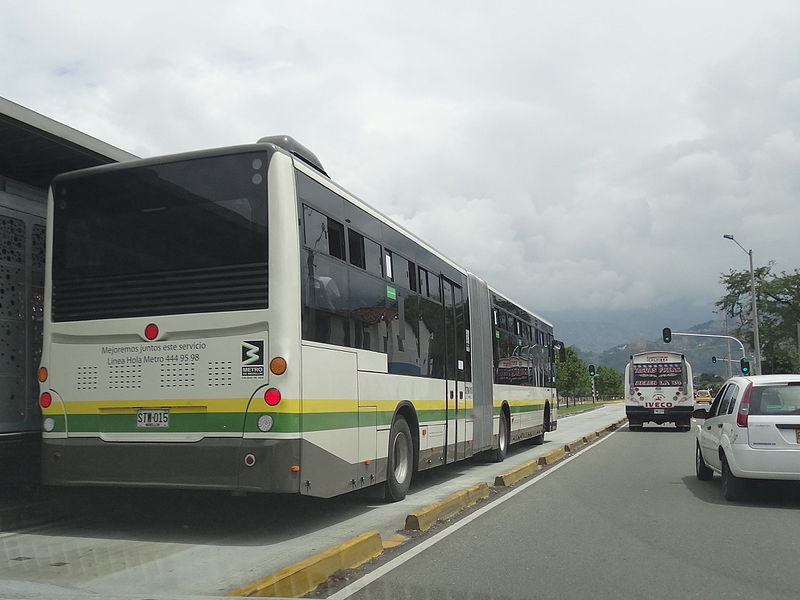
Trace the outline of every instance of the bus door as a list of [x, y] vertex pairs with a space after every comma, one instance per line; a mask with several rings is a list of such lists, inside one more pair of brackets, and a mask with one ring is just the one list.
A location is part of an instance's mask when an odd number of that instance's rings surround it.
[[463, 307], [463, 288], [442, 276], [445, 317], [445, 360], [444, 371], [446, 383], [446, 437], [445, 462], [452, 462], [466, 457], [466, 416], [463, 348], [460, 352], [458, 344], [465, 344], [465, 324], [457, 319], [459, 309]]

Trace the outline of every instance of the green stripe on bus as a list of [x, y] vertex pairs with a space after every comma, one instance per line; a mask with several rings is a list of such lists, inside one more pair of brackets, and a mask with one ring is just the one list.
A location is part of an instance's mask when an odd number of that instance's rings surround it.
[[[76, 433], [102, 432], [106, 433], [161, 432], [258, 432], [257, 421], [262, 414], [269, 414], [273, 419], [272, 432], [291, 433], [331, 430], [358, 427], [360, 414], [356, 411], [347, 412], [316, 413], [272, 413], [266, 410], [249, 412], [246, 416], [242, 413], [170, 413], [170, 423], [168, 428], [137, 428], [135, 413], [98, 415], [84, 414], [69, 414], [69, 431]], [[420, 423], [445, 420], [446, 414], [444, 410], [423, 410], [416, 413]], [[378, 426], [390, 426], [395, 411], [378, 411], [376, 417]], [[56, 431], [64, 431], [63, 417], [59, 417]], [[465, 416], [463, 409], [458, 415], [461, 419]]]
[[[544, 410], [544, 403], [541, 404], [536, 404], [517, 406], [509, 406], [510, 412], [513, 414], [528, 412], [536, 412]], [[493, 415], [499, 415], [502, 407], [493, 407]]]

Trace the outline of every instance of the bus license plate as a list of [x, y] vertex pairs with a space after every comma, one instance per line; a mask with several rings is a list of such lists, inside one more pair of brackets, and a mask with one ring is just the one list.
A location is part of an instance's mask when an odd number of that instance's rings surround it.
[[169, 428], [169, 409], [139, 409], [137, 413], [137, 428]]
[[654, 414], [665, 414], [665, 410], [663, 409], [654, 409]]

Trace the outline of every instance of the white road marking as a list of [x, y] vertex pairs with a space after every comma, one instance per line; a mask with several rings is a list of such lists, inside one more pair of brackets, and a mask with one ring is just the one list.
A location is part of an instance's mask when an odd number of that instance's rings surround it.
[[411, 549], [374, 570], [358, 580], [346, 586], [327, 598], [327, 600], [344, 600], [386, 574], [392, 571], [458, 530], [467, 525], [490, 510], [500, 505], [551, 474], [567, 464], [611, 437], [619, 428], [604, 437], [543, 472], [522, 485], [464, 518]]

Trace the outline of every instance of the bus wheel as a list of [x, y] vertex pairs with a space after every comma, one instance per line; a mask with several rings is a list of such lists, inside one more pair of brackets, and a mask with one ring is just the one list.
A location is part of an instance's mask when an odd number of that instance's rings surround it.
[[509, 435], [507, 418], [505, 412], [501, 410], [499, 424], [498, 447], [494, 449], [493, 458], [494, 462], [502, 462], [507, 455]]
[[549, 403], [545, 405], [543, 420], [543, 430], [541, 434], [536, 436], [531, 439], [532, 444], [536, 445], [540, 445], [544, 443], [545, 439], [545, 433], [549, 431], [551, 426], [550, 417], [550, 408]]
[[399, 501], [405, 498], [411, 482], [413, 467], [413, 445], [410, 430], [404, 417], [399, 415], [395, 419], [390, 430], [387, 465], [387, 477], [385, 489], [385, 497], [387, 501]]

